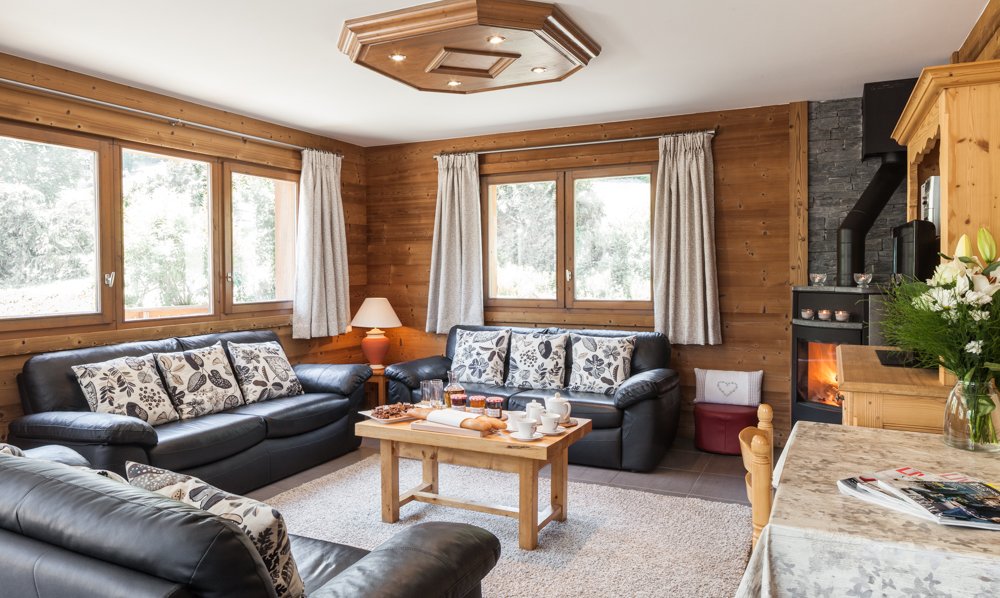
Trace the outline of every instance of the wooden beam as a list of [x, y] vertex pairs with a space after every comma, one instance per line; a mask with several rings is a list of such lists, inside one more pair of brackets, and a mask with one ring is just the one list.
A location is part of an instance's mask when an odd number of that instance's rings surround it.
[[969, 62], [1000, 59], [1000, 0], [989, 0], [980, 17], [959, 50], [954, 53], [952, 59], [953, 63]]
[[0, 78], [6, 79], [145, 111], [285, 143], [329, 151], [358, 152], [361, 148], [349, 143], [234, 113], [201, 105], [196, 103], [110, 81], [0, 52]]
[[807, 284], [808, 252], [808, 101], [789, 103], [789, 237], [790, 241], [789, 254], [789, 281], [792, 286]]

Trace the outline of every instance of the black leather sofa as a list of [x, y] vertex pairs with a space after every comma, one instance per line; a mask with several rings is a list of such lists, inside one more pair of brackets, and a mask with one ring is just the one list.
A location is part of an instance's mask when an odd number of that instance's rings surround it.
[[[526, 329], [512, 328], [514, 332], [576, 333], [581, 335], [608, 337], [637, 336], [631, 364], [631, 377], [624, 382], [613, 396], [563, 390], [522, 390], [510, 387], [462, 383], [468, 393], [502, 397], [505, 401], [504, 409], [521, 410], [534, 399], [540, 403], [557, 392], [572, 403], [572, 415], [592, 419], [593, 431], [569, 449], [569, 462], [576, 464], [637, 471], [649, 471], [657, 466], [676, 435], [680, 406], [679, 379], [677, 372], [669, 368], [670, 346], [666, 337], [660, 333], [601, 330]], [[504, 326], [453, 326], [448, 335], [445, 355], [431, 357], [390, 365], [385, 370], [390, 402], [418, 402], [420, 398], [419, 382], [428, 379], [447, 379], [455, 349], [458, 330], [499, 330]], [[566, 385], [572, 366], [572, 348], [567, 350]], [[509, 365], [508, 352], [505, 376]]]
[[[40, 460], [0, 455], [0, 595], [14, 597], [58, 598], [81, 597], [122, 598], [275, 598], [275, 592], [266, 567], [246, 535], [232, 523], [184, 503], [87, 472]], [[474, 526], [455, 523], [426, 523], [403, 530], [371, 551], [290, 534], [292, 552], [309, 598], [354, 597], [431, 598], [435, 597], [472, 598], [481, 596], [480, 583], [498, 561], [501, 545], [491, 533]]]
[[92, 412], [70, 366], [159, 352], [172, 352], [210, 346], [221, 340], [228, 353], [228, 342], [245, 343], [278, 340], [272, 330], [235, 332], [126, 343], [36, 355], [27, 360], [18, 381], [25, 415], [10, 422], [8, 441], [24, 449], [57, 443], [78, 451], [97, 468], [123, 473], [126, 460], [148, 464], [197, 477], [233, 493], [244, 493], [357, 449], [360, 443], [353, 430], [364, 395], [364, 382], [372, 375], [368, 365], [299, 364], [293, 368], [307, 394], [259, 402], [218, 413], [156, 426], [132, 417]]

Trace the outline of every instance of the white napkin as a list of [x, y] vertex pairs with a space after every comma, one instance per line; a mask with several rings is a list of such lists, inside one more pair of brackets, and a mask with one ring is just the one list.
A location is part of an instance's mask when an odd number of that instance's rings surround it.
[[427, 421], [454, 427], [461, 427], [461, 423], [468, 419], [474, 419], [476, 415], [451, 409], [444, 409], [440, 410], [435, 410], [429, 413], [427, 417]]

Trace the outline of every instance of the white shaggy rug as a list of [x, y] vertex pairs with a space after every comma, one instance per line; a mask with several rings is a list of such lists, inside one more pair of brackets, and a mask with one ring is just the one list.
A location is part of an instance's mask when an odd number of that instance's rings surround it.
[[[376, 455], [272, 498], [267, 502], [281, 511], [292, 533], [370, 549], [407, 526], [428, 521], [451, 521], [469, 523], [488, 529], [502, 541], [501, 560], [482, 584], [487, 597], [530, 597], [626, 596], [719, 598], [733, 596], [738, 585], [749, 553], [751, 527], [749, 506], [677, 497], [578, 482], [569, 482], [568, 521], [550, 523], [539, 534], [539, 548], [531, 552], [518, 549], [516, 519], [415, 502], [402, 506], [400, 523], [388, 524], [381, 522], [379, 459]], [[517, 506], [517, 475], [456, 466], [440, 465], [440, 484], [442, 494]], [[421, 470], [418, 461], [400, 460], [401, 487], [405, 490], [420, 482]], [[539, 504], [547, 504], [549, 493], [548, 479], [539, 479]]]

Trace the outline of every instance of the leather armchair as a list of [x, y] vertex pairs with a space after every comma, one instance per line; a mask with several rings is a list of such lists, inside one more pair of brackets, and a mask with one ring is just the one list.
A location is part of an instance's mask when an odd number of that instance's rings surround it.
[[[99, 596], [110, 598], [185, 597], [222, 598], [272, 598], [276, 595], [265, 565], [247, 537], [233, 523], [178, 501], [86, 472], [35, 459], [0, 455], [0, 543], [4, 548], [0, 579], [3, 595], [48, 598]], [[496, 564], [500, 551], [499, 541], [487, 531], [467, 524], [429, 523], [406, 528], [371, 552], [347, 546], [292, 535], [288, 536], [309, 596], [391, 596], [401, 598], [426, 598], [430, 596], [469, 598], [480, 595], [480, 581]]]
[[429, 357], [390, 365], [386, 367], [384, 375], [388, 381], [388, 403], [411, 402], [417, 402], [413, 392], [419, 389], [421, 380], [438, 379], [447, 380], [452, 361], [451, 357], [437, 356]]

